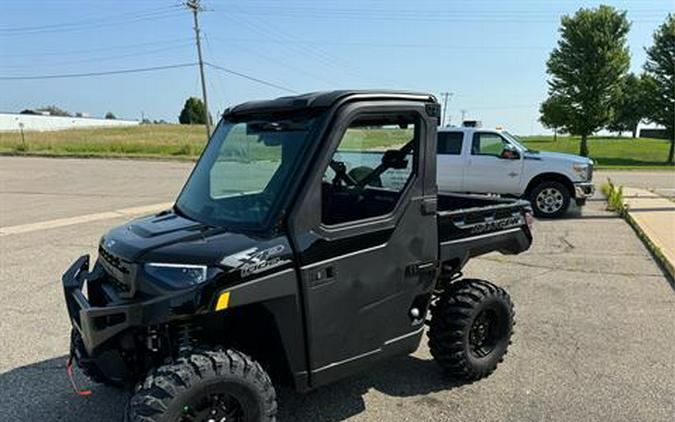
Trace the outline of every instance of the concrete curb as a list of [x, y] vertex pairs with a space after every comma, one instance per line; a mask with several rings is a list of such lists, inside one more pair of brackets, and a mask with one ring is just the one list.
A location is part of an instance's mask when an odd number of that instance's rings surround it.
[[661, 252], [660, 248], [653, 243], [653, 242], [640, 226], [638, 222], [632, 217], [629, 210], [624, 210], [619, 214], [625, 219], [645, 245], [661, 268], [666, 274], [671, 284], [675, 285], [675, 265], [669, 261], [665, 255]]
[[[668, 278], [670, 283], [675, 287], [675, 264], [669, 261], [668, 259], [658, 246], [652, 241], [630, 212], [630, 207], [625, 206], [620, 210], [616, 211], [631, 227], [635, 232], [638, 237], [643, 243], [659, 266]], [[600, 189], [606, 200], [607, 198], [604, 189]]]

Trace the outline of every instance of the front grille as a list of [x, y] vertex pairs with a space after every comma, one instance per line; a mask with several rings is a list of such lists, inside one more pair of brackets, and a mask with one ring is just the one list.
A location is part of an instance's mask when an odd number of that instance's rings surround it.
[[588, 166], [588, 170], [587, 181], [592, 181], [593, 173], [593, 164], [591, 164]]
[[136, 267], [135, 265], [124, 260], [104, 248], [103, 246], [99, 246], [99, 260], [109, 277], [110, 282], [121, 292], [129, 296], [133, 295], [136, 275]]

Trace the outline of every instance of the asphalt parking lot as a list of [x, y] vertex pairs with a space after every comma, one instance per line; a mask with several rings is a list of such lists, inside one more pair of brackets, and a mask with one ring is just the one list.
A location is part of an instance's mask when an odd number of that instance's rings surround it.
[[[535, 243], [529, 252], [513, 258], [495, 254], [473, 260], [463, 272], [468, 276], [488, 279], [506, 288], [511, 293], [517, 313], [516, 335], [505, 361], [490, 378], [471, 384], [461, 384], [440, 375], [424, 344], [411, 356], [394, 359], [368, 372], [306, 395], [280, 390], [280, 420], [307, 421], [595, 421], [671, 421], [675, 412], [675, 295], [672, 287], [627, 223], [604, 210], [602, 200], [596, 197], [582, 210], [574, 210], [564, 220], [535, 222]], [[59, 278], [62, 273], [79, 254], [94, 253], [100, 235], [125, 218], [117, 217], [92, 219], [69, 225], [29, 226], [34, 223], [87, 215], [99, 215], [107, 211], [169, 201], [175, 196], [192, 166], [188, 163], [21, 158], [0, 157], [0, 227], [28, 226], [24, 233], [0, 235], [0, 400], [3, 420], [120, 421], [126, 395], [116, 390], [96, 385], [90, 397], [74, 396], [65, 373], [69, 328]]]

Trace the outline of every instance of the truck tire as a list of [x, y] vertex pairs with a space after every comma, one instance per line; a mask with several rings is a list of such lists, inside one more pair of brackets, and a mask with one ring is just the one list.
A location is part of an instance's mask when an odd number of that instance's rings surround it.
[[513, 305], [506, 291], [486, 281], [477, 279], [465, 279], [454, 283], [442, 292], [432, 303], [430, 328], [428, 332], [430, 351], [437, 363], [452, 377], [468, 381], [478, 380], [491, 374], [502, 360], [507, 351], [515, 323]]
[[[75, 359], [77, 366], [85, 376], [93, 382], [107, 386], [120, 388], [124, 386], [121, 382], [106, 377], [102, 371], [97, 367], [80, 359]], [[71, 354], [75, 356], [83, 356], [84, 350], [84, 344], [80, 334], [77, 330], [73, 329], [71, 331]]]
[[535, 186], [530, 194], [529, 199], [532, 205], [535, 216], [542, 218], [556, 218], [562, 216], [567, 210], [570, 204], [571, 195], [567, 187], [562, 183], [555, 181], [544, 181]]
[[268, 375], [259, 364], [246, 355], [237, 351], [219, 349], [195, 351], [188, 357], [179, 358], [175, 363], [157, 368], [138, 386], [127, 407], [126, 420], [130, 422], [189, 421], [225, 420], [229, 421], [260, 422], [269, 422], [276, 421], [277, 406], [275, 390]]

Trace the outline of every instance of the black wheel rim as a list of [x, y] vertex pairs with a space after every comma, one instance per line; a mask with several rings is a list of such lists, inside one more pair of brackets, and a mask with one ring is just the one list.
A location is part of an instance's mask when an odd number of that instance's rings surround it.
[[242, 405], [233, 395], [225, 393], [210, 393], [201, 395], [191, 402], [183, 406], [182, 411], [182, 415], [178, 422], [246, 422], [246, 415]]
[[500, 336], [499, 329], [499, 320], [498, 313], [493, 309], [484, 309], [477, 315], [472, 324], [469, 334], [469, 344], [471, 352], [476, 358], [483, 358], [489, 355], [495, 348], [499, 341]]

